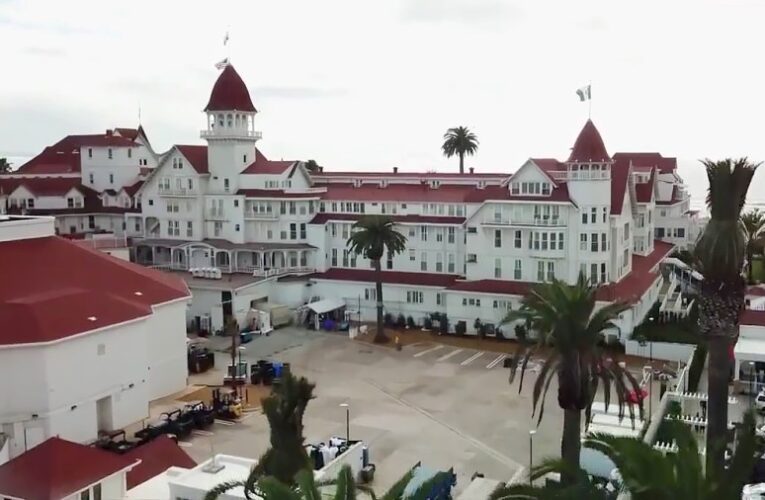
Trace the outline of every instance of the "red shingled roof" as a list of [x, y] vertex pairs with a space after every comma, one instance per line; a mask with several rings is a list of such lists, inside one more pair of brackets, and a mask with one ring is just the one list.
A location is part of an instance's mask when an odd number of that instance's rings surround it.
[[28, 500], [48, 500], [65, 498], [105, 478], [132, 467], [133, 461], [125, 457], [95, 448], [53, 437], [6, 463], [0, 466], [0, 497], [11, 497]]
[[246, 85], [233, 66], [229, 64], [223, 70], [214, 84], [208, 103], [205, 107], [204, 111], [227, 111], [232, 110], [251, 112], [256, 112]]
[[[457, 279], [457, 275], [416, 272], [408, 272], [382, 271], [383, 283], [397, 284], [419, 286], [442, 287], [448, 287]], [[373, 283], [376, 282], [375, 274], [374, 270], [358, 269], [331, 268], [322, 273], [315, 273], [309, 277], [314, 279], [365, 282]]]
[[285, 192], [285, 190], [277, 189], [239, 189], [236, 194], [245, 196], [249, 198], [321, 198], [324, 192]]
[[[463, 217], [413, 215], [395, 215], [385, 214], [395, 222], [402, 223], [419, 224], [417, 223], [428, 224], [461, 225], [467, 220]], [[315, 215], [309, 224], [324, 224], [329, 221], [357, 221], [365, 215], [363, 214], [335, 213], [320, 213]]]
[[765, 311], [762, 311], [746, 309], [740, 314], [740, 324], [743, 325], [756, 326], [760, 326], [765, 327]]
[[0, 345], [8, 345], [56, 341], [92, 330], [151, 315], [152, 306], [189, 296], [189, 292], [184, 281], [161, 272], [145, 268], [78, 245], [59, 237], [53, 236], [0, 242], [0, 262], [23, 262], [25, 265], [7, 266], [3, 272], [3, 286], [0, 291]]
[[262, 152], [256, 148], [255, 151], [255, 161], [246, 167], [242, 172], [244, 174], [270, 174], [279, 175], [281, 174], [296, 163], [295, 161], [283, 161], [285, 160], [274, 161], [268, 160]]
[[176, 149], [187, 159], [198, 174], [205, 174], [209, 173], [208, 161], [207, 146], [203, 145], [175, 145]]
[[628, 162], [620, 161], [616, 161], [611, 166], [611, 200], [610, 213], [613, 215], [621, 214], [625, 196], [627, 195], [627, 190], [630, 171], [630, 167]]
[[462, 179], [479, 178], [502, 179], [508, 178], [511, 175], [507, 173], [455, 173], [451, 172], [447, 173], [431, 172], [414, 172], [400, 171], [396, 172], [388, 171], [357, 171], [324, 171], [311, 174], [318, 180], [326, 180], [330, 178], [344, 177], [355, 178], [379, 178], [383, 179], [410, 178], [435, 179], [443, 178], [446, 179]]
[[613, 155], [614, 160], [623, 160], [628, 162], [632, 162], [633, 167], [653, 167], [658, 168], [661, 173], [671, 173], [675, 171], [677, 166], [677, 160], [673, 157], [663, 157], [660, 153], [654, 152], [641, 153], [629, 152], [620, 152]]
[[[650, 176], [648, 182], [642, 183], [636, 183], [635, 187], [637, 199], [637, 203], [649, 203], [653, 200], [654, 196], [654, 190], [656, 169], [651, 168]], [[618, 159], [616, 163], [619, 163]]]
[[190, 469], [198, 464], [173, 440], [163, 434], [147, 444], [135, 448], [124, 455], [125, 458], [133, 462], [141, 461], [132, 470], [127, 473], [127, 490], [131, 489], [164, 472], [172, 466]]
[[448, 289], [450, 290], [478, 293], [485, 293], [522, 296], [528, 293], [534, 283], [518, 281], [487, 279], [482, 280], [466, 281], [458, 281]]
[[765, 297], [765, 287], [752, 285], [748, 287], [746, 291], [746, 295], [757, 296], [761, 296]]
[[140, 180], [131, 185], [123, 187], [123, 189], [129, 196], [133, 197], [141, 187], [144, 183], [146, 181]]
[[612, 160], [608, 154], [601, 136], [599, 132], [592, 121], [588, 119], [578, 136], [568, 160], [568, 162], [607, 162]]
[[100, 147], [135, 147], [140, 146], [130, 138], [126, 137], [103, 134], [94, 134], [90, 135], [68, 135], [53, 145], [45, 148], [42, 152], [17, 169], [15, 173], [32, 174], [61, 174], [81, 171], [80, 154], [80, 148], [89, 146]]

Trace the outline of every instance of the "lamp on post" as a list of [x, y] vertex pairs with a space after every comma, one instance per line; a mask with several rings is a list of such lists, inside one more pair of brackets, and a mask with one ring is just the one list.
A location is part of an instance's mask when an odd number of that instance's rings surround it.
[[533, 430], [529, 430], [529, 484], [533, 483], [532, 482], [532, 477], [533, 457], [533, 437], [536, 433], [536, 429], [531, 429]]
[[750, 367], [750, 407], [754, 405], [754, 401], [756, 397], [755, 390], [756, 392], [756, 367], [754, 361], [749, 361], [748, 363]]
[[340, 407], [345, 408], [346, 414], [346, 442], [348, 443], [350, 442], [349, 431], [349, 412], [350, 408], [348, 403], [343, 403], [339, 405]]

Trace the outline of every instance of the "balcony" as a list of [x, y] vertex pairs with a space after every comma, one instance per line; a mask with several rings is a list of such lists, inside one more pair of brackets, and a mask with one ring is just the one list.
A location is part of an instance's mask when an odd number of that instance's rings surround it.
[[239, 129], [229, 129], [224, 128], [220, 129], [200, 130], [200, 137], [204, 139], [213, 139], [217, 138], [226, 139], [243, 139], [260, 140], [262, 137], [262, 132], [258, 131]]
[[[209, 210], [209, 208], [206, 212], [206, 217], [204, 217], [208, 220], [227, 220], [227, 218], [225, 214], [225, 211], [221, 210]], [[218, 236], [217, 234], [216, 237]]]
[[167, 187], [160, 185], [158, 191], [160, 196], [173, 196], [184, 197], [188, 196], [192, 197], [197, 195], [197, 191], [194, 189], [190, 189], [179, 187]]
[[255, 269], [253, 272], [253, 276], [258, 277], [263, 277], [265, 278], [283, 275], [286, 274], [297, 274], [310, 273], [315, 271], [315, 269], [310, 267], [300, 266], [290, 267], [272, 268], [267, 270], [261, 269]]
[[609, 170], [589, 170], [555, 171], [549, 172], [554, 180], [559, 181], [570, 181], [593, 180], [610, 180], [611, 176], [610, 168]]
[[245, 211], [244, 218], [248, 220], [277, 220], [279, 215], [272, 211], [270, 212], [263, 212]]
[[528, 227], [564, 227], [567, 225], [564, 219], [560, 217], [543, 216], [522, 218], [495, 217], [491, 218], [487, 218], [482, 224], [486, 226], [505, 226]]

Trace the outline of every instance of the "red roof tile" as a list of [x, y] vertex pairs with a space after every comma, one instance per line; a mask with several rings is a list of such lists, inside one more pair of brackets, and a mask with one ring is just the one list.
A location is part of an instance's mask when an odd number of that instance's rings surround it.
[[659, 276], [656, 268], [660, 262], [674, 250], [675, 246], [670, 243], [654, 239], [654, 249], [652, 253], [645, 257], [633, 254], [631, 271], [623, 278], [619, 282], [606, 285], [599, 288], [597, 294], [598, 301], [614, 301], [619, 300], [634, 303], [638, 301]]
[[233, 66], [229, 64], [224, 69], [219, 76], [214, 85], [208, 103], [205, 107], [204, 111], [227, 111], [232, 110], [251, 112], [256, 112], [248, 90], [244, 82]]
[[484, 280], [464, 281], [456, 281], [448, 290], [478, 293], [498, 294], [523, 296], [529, 292], [534, 283], [517, 281], [489, 279]]
[[627, 190], [630, 171], [629, 163], [622, 161], [616, 161], [611, 166], [611, 200], [610, 213], [614, 215], [621, 214], [625, 196], [627, 195]]
[[133, 197], [141, 187], [144, 183], [146, 181], [140, 180], [131, 185], [123, 187], [123, 189], [129, 196]]
[[208, 161], [207, 146], [203, 145], [175, 145], [176, 149], [187, 159], [198, 174], [205, 174], [209, 173]]
[[103, 147], [109, 146], [116, 147], [133, 147], [138, 146], [132, 139], [120, 136], [101, 134], [91, 135], [71, 135], [67, 136], [53, 145], [45, 148], [42, 152], [17, 169], [15, 173], [32, 174], [61, 174], [81, 171], [80, 156], [80, 148], [88, 146]]
[[39, 238], [0, 242], [0, 262], [16, 262], [24, 265], [8, 266], [3, 270], [3, 285], [0, 290], [0, 345], [9, 345], [55, 341], [96, 329], [147, 316], [152, 313], [151, 306], [186, 297], [190, 294], [183, 281], [161, 272], [142, 267], [81, 246], [61, 238], [52, 236]]
[[[410, 272], [382, 271], [382, 280], [384, 284], [396, 284], [418, 286], [443, 287], [448, 287], [457, 279], [456, 275], [445, 274]], [[322, 273], [316, 273], [310, 276], [313, 279], [335, 280], [344, 281], [367, 282], [372, 283], [376, 282], [375, 274], [374, 270], [354, 269], [331, 268]]]
[[743, 325], [756, 326], [760, 326], [765, 327], [765, 311], [745, 309], [740, 316], [740, 324]]
[[139, 133], [139, 129], [129, 128], [121, 128], [119, 127], [114, 129], [120, 136], [125, 137], [133, 141], [138, 137]]
[[385, 171], [322, 171], [311, 175], [319, 181], [334, 178], [379, 178], [384, 179], [409, 178], [432, 179], [460, 179], [483, 178], [497, 179], [499, 180], [508, 178], [511, 175], [507, 173], [463, 173], [415, 172], [397, 171], [399, 172]]
[[48, 500], [65, 498], [107, 477], [131, 467], [134, 461], [113, 453], [82, 445], [54, 437], [29, 450], [18, 457], [0, 466], [0, 497], [11, 497], [29, 500]]
[[599, 162], [607, 162], [612, 160], [608, 154], [601, 136], [599, 132], [591, 120], [588, 120], [580, 132], [567, 162], [588, 162], [592, 161]]
[[274, 161], [268, 160], [256, 147], [255, 152], [255, 161], [246, 167], [242, 172], [244, 174], [270, 174], [279, 175], [291, 167], [297, 162], [293, 161], [283, 161], [285, 160]]
[[141, 461], [132, 470], [127, 473], [127, 489], [131, 489], [164, 472], [172, 466], [190, 469], [198, 464], [173, 440], [163, 435], [146, 444], [133, 449], [123, 456], [132, 462]]
[[285, 190], [277, 189], [239, 189], [236, 194], [245, 196], [249, 198], [269, 198], [273, 199], [286, 198], [321, 198], [324, 192], [286, 192]]
[[[636, 183], [635, 187], [637, 199], [637, 203], [649, 203], [653, 200], [654, 196], [655, 174], [656, 170], [652, 168], [648, 182], [642, 183]], [[618, 159], [615, 163], [619, 163]]]
[[761, 296], [765, 297], [765, 287], [763, 286], [757, 286], [753, 285], [748, 287], [746, 291], [746, 295], [757, 296]]
[[[436, 216], [412, 215], [388, 215], [393, 221], [400, 223], [419, 224], [419, 223], [426, 224], [461, 225], [467, 220], [463, 217]], [[357, 221], [365, 215], [363, 214], [335, 213], [320, 213], [315, 215], [309, 224], [324, 224], [329, 221]]]
[[672, 157], [665, 158], [660, 153], [654, 152], [643, 153], [627, 152], [615, 153], [613, 156], [614, 160], [623, 160], [628, 162], [632, 162], [633, 167], [653, 167], [658, 168], [661, 173], [671, 173], [675, 171], [677, 166], [677, 159]]

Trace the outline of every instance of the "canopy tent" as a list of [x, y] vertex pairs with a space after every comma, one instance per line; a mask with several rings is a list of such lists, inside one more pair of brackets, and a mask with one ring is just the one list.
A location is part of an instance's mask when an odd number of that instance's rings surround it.
[[313, 311], [318, 314], [322, 314], [339, 309], [345, 307], [345, 303], [343, 300], [334, 298], [320, 300], [312, 303], [307, 304], [307, 307]]

